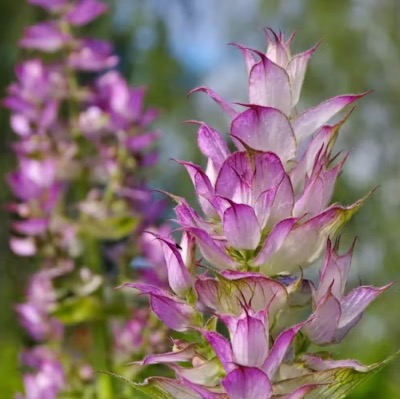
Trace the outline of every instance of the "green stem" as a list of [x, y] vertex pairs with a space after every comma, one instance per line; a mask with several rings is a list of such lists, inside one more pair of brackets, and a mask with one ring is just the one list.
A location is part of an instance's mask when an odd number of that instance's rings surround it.
[[[91, 351], [92, 363], [95, 369], [101, 371], [111, 371], [111, 362], [108, 354], [111, 350], [112, 345], [106, 320], [103, 317], [102, 319], [91, 323], [92, 339], [92, 346]], [[94, 273], [102, 275], [102, 260], [100, 254], [100, 250], [98, 241], [92, 237], [86, 236], [84, 240], [85, 244], [85, 263], [91, 268]], [[97, 399], [114, 399], [113, 390], [113, 384], [110, 376], [105, 374], [99, 373], [97, 376], [96, 386], [97, 384]], [[104, 295], [104, 286], [98, 290], [97, 295], [101, 304], [104, 304], [105, 300]]]

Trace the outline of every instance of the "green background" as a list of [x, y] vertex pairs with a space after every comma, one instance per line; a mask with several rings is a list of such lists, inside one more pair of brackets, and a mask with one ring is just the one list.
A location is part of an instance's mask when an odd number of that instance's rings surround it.
[[[201, 93], [189, 99], [185, 96], [189, 90], [198, 85], [208, 85], [233, 101], [246, 101], [245, 69], [239, 52], [225, 43], [235, 41], [253, 47], [264, 48], [263, 27], [268, 26], [286, 33], [297, 32], [294, 49], [301, 52], [322, 39], [322, 44], [313, 58], [306, 78], [300, 109], [338, 94], [373, 89], [373, 93], [363, 99], [342, 131], [337, 149], [351, 149], [350, 157], [339, 180], [334, 200], [349, 204], [378, 185], [377, 191], [346, 228], [343, 242], [349, 242], [355, 235], [360, 238], [354, 254], [350, 285], [364, 284], [383, 285], [400, 277], [400, 2], [395, 0], [114, 0], [110, 2], [111, 13], [88, 28], [90, 34], [111, 39], [122, 60], [120, 68], [133, 84], [145, 84], [148, 88], [148, 102], [159, 107], [162, 112], [157, 123], [164, 135], [161, 145], [160, 165], [153, 173], [152, 186], [193, 198], [192, 189], [188, 179], [170, 158], [182, 158], [201, 162], [195, 142], [195, 128], [180, 124], [185, 119], [201, 119], [211, 123], [225, 133], [228, 124], [212, 103]], [[20, 383], [17, 357], [21, 343], [21, 335], [13, 310], [14, 303], [22, 300], [27, 276], [35, 269], [32, 262], [14, 257], [7, 251], [8, 217], [4, 208], [11, 199], [4, 181], [1, 190], [0, 273], [0, 399], [12, 398]], [[350, 334], [342, 346], [329, 348], [338, 358], [356, 358], [365, 363], [380, 361], [400, 348], [400, 287], [396, 285], [371, 306], [358, 326]], [[14, 64], [22, 55], [17, 46], [23, 27], [40, 18], [40, 11], [27, 5], [25, 0], [0, 0], [0, 93], [3, 98], [6, 86], [12, 81]], [[400, 398], [400, 362], [396, 361], [355, 391], [349, 398]], [[9, 128], [7, 113], [3, 108], [0, 112], [0, 170], [4, 175], [12, 169], [14, 161], [10, 146], [14, 138]]]

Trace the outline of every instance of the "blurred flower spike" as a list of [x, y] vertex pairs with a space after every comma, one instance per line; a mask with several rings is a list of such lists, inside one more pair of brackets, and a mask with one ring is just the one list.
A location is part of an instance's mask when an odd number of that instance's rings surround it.
[[[110, 398], [117, 394], [109, 377], [91, 372], [100, 368], [119, 371], [122, 365], [157, 350], [163, 350], [166, 340], [166, 328], [143, 307], [143, 300], [136, 295], [108, 294], [119, 281], [133, 278], [143, 282], [167, 286], [167, 270], [159, 243], [147, 243], [144, 229], [159, 235], [168, 235], [168, 226], [156, 227], [163, 210], [163, 202], [155, 201], [146, 181], [151, 167], [157, 162], [158, 153], [155, 147], [161, 133], [151, 127], [159, 111], [145, 106], [145, 87], [132, 87], [115, 68], [120, 62], [110, 42], [81, 36], [81, 27], [94, 21], [108, 10], [108, 6], [100, 0], [28, 0], [31, 4], [42, 8], [47, 19], [25, 29], [19, 46], [31, 55], [16, 67], [16, 81], [10, 85], [3, 103], [11, 112], [10, 124], [17, 137], [13, 147], [17, 160], [17, 168], [8, 175], [7, 180], [15, 199], [8, 207], [13, 216], [10, 248], [16, 255], [31, 258], [39, 268], [28, 283], [25, 302], [15, 307], [31, 349], [21, 356], [22, 364], [27, 368], [23, 380], [26, 399], [54, 399], [62, 396]], [[128, 268], [131, 261], [141, 256], [150, 267], [143, 269]], [[156, 331], [146, 336], [140, 333], [147, 328]], [[135, 373], [127, 370], [127, 376], [133, 378]]]

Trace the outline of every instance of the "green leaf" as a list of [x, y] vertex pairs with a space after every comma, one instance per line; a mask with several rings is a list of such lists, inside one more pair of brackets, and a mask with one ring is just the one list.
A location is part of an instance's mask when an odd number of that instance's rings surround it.
[[88, 321], [98, 320], [102, 318], [104, 314], [103, 307], [98, 298], [90, 296], [86, 297], [77, 297], [69, 298], [63, 301], [52, 313], [54, 317], [55, 317], [63, 323], [67, 325], [72, 325]]
[[343, 399], [355, 388], [379, 371], [398, 356], [400, 353], [400, 350], [382, 362], [371, 365], [367, 367], [367, 371], [363, 372], [347, 367], [314, 372], [294, 378], [281, 381], [274, 385], [274, 394], [286, 394], [300, 386], [311, 384], [318, 384], [322, 385], [306, 397], [310, 399]]

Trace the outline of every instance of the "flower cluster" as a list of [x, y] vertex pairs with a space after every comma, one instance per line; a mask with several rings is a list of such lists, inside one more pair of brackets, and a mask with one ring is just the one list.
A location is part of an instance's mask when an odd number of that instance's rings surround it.
[[[13, 145], [17, 160], [17, 169], [8, 175], [8, 183], [17, 201], [8, 207], [15, 217], [12, 226], [11, 248], [16, 255], [36, 258], [39, 269], [29, 283], [26, 302], [16, 307], [20, 320], [30, 339], [38, 345], [48, 345], [47, 352], [54, 351], [52, 356], [60, 361], [27, 362], [24, 355], [21, 360], [33, 371], [24, 379], [27, 398], [54, 399], [62, 389], [84, 395], [88, 373], [76, 372], [81, 366], [90, 369], [88, 362], [103, 356], [102, 364], [92, 364], [92, 368], [117, 366], [151, 352], [153, 347], [163, 348], [165, 329], [143, 309], [132, 312], [141, 302], [135, 298], [115, 295], [111, 300], [109, 293], [119, 280], [130, 276], [161, 286], [166, 284], [166, 268], [158, 244], [149, 241], [143, 233], [144, 229], [162, 233], [165, 227], [154, 227], [163, 209], [163, 203], [155, 202], [146, 184], [146, 170], [158, 160], [154, 146], [160, 133], [149, 128], [158, 114], [154, 108], [144, 108], [145, 88], [131, 86], [115, 68], [119, 60], [108, 41], [79, 37], [80, 29], [107, 11], [107, 6], [99, 0], [28, 0], [48, 12], [48, 20], [26, 28], [19, 46], [31, 52], [32, 56], [16, 67], [16, 82], [10, 86], [4, 104], [11, 112], [11, 126], [18, 139]], [[146, 326], [159, 330], [149, 336], [153, 346], [147, 345], [147, 340], [138, 340], [138, 335]], [[137, 268], [124, 266], [142, 254], [145, 267]], [[80, 341], [88, 334], [91, 340], [80, 348], [71, 348], [71, 341]], [[59, 368], [71, 370], [71, 375], [53, 379], [50, 368], [59, 376]], [[113, 317], [109, 309], [119, 307], [122, 317]], [[156, 256], [162, 259], [154, 268], [147, 268]], [[94, 347], [102, 341], [104, 348]], [[45, 377], [52, 385], [42, 382]], [[109, 356], [110, 344], [114, 352]]]
[[[342, 227], [366, 200], [360, 200], [349, 206], [331, 203], [335, 182], [348, 155], [337, 157], [332, 152], [338, 133], [348, 114], [337, 123], [327, 124], [332, 117], [367, 93], [340, 95], [298, 114], [296, 109], [308, 62], [317, 47], [293, 56], [290, 47], [294, 35], [287, 39], [267, 29], [268, 48], [266, 53], [239, 46], [247, 64], [249, 89], [249, 103], [232, 105], [204, 86], [192, 91], [207, 93], [224, 111], [230, 119], [229, 134], [235, 148], [234, 152], [218, 131], [204, 122], [192, 121], [198, 125], [198, 147], [207, 160], [206, 170], [188, 161], [182, 161], [193, 183], [202, 213], [196, 212], [185, 199], [173, 196], [177, 203], [175, 210], [183, 241], [179, 246], [173, 239], [158, 237], [163, 249], [168, 272], [169, 290], [164, 290], [150, 284], [132, 283], [125, 284], [149, 296], [152, 311], [171, 329], [180, 332], [171, 352], [145, 357], [142, 365], [165, 363], [175, 372], [176, 378], [153, 377], [135, 387], [154, 398], [233, 399], [300, 399], [305, 397], [340, 398], [373, 369], [352, 360], [335, 360], [317, 353], [309, 353], [310, 344], [323, 345], [339, 343], [359, 320], [368, 304], [390, 286], [379, 288], [363, 286], [346, 293], [346, 284], [353, 248], [343, 255], [338, 253], [338, 243], [331, 243]], [[323, 255], [326, 247], [325, 262], [317, 285], [303, 278], [302, 271]], [[203, 261], [196, 260], [196, 247], [200, 251]]]

